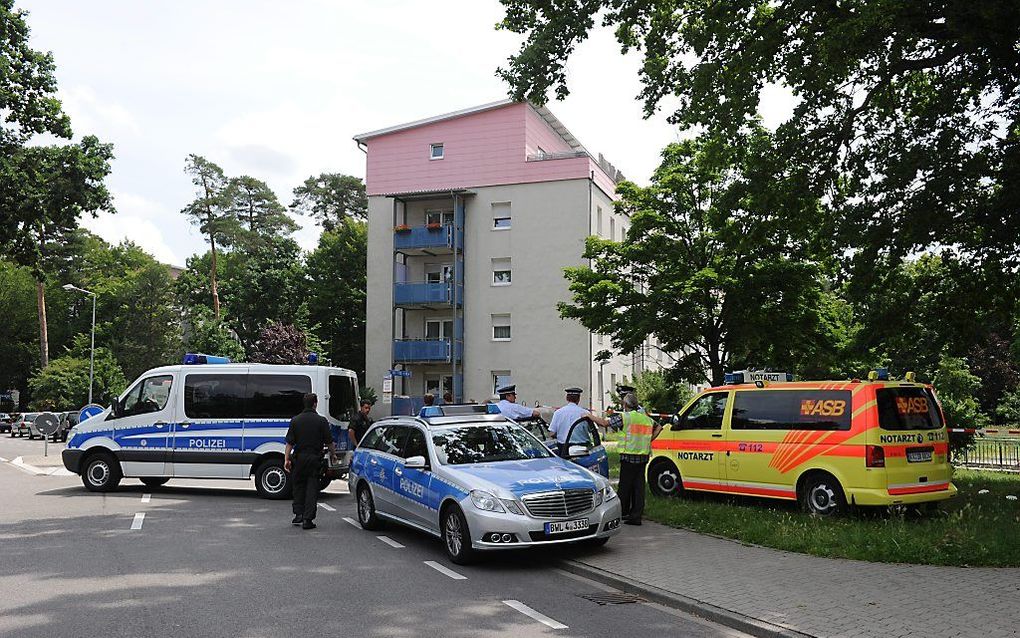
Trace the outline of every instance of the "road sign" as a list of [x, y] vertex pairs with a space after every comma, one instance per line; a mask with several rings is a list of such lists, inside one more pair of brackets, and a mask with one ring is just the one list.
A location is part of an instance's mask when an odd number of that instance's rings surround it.
[[84, 421], [91, 417], [101, 413], [104, 411], [104, 407], [94, 404], [89, 404], [80, 409], [79, 416], [79, 423]]
[[57, 432], [59, 428], [59, 420], [57, 416], [51, 413], [43, 413], [38, 416], [35, 421], [35, 426], [37, 430], [45, 436], [50, 436]]
[[413, 373], [409, 370], [390, 370], [389, 372], [390, 376], [395, 377], [411, 377]]

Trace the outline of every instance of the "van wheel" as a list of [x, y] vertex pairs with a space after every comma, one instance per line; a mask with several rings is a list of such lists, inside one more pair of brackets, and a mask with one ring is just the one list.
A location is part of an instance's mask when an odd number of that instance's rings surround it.
[[457, 506], [450, 506], [443, 512], [441, 525], [442, 529], [442, 536], [447, 553], [453, 563], [460, 565], [466, 565], [472, 563], [476, 555], [471, 545], [471, 537], [467, 522], [463, 514]]
[[255, 484], [258, 495], [263, 498], [274, 500], [282, 500], [292, 498], [292, 486], [284, 467], [283, 461], [279, 459], [269, 459], [262, 463], [255, 472]]
[[92, 455], [87, 458], [81, 477], [84, 485], [90, 492], [107, 492], [116, 489], [122, 477], [121, 469], [118, 461], [111, 454], [103, 452]]
[[832, 516], [846, 510], [846, 502], [842, 487], [838, 481], [830, 475], [822, 473], [818, 473], [807, 477], [800, 494], [801, 507], [805, 512], [819, 516]]
[[374, 500], [368, 487], [362, 484], [357, 491], [358, 513], [359, 522], [362, 528], [366, 530], [373, 531], [381, 529], [383, 525], [376, 512], [374, 505]]
[[681, 495], [683, 491], [683, 487], [679, 471], [671, 461], [663, 459], [652, 463], [648, 473], [648, 481], [650, 489], [653, 495], [661, 497], [673, 497]]
[[152, 488], [156, 488], [161, 486], [165, 484], [170, 480], [169, 477], [145, 477], [140, 479], [142, 483], [148, 487]]

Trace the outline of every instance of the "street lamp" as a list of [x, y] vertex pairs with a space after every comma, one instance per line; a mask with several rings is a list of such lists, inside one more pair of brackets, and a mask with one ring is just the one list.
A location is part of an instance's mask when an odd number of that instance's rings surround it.
[[92, 296], [92, 321], [89, 382], [88, 404], [92, 404], [93, 400], [94, 355], [95, 345], [95, 328], [96, 306], [96, 293], [77, 287], [70, 283], [63, 285], [63, 289], [70, 291], [76, 291]]

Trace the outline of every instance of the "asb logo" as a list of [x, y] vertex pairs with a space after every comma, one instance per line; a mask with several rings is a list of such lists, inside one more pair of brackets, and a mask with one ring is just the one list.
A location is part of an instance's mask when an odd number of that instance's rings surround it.
[[897, 397], [896, 402], [897, 410], [901, 415], [928, 414], [928, 403], [926, 398], [922, 397]]
[[846, 400], [817, 400], [805, 399], [801, 401], [801, 408], [800, 412], [802, 416], [822, 416], [837, 417], [842, 416], [845, 412], [846, 404]]

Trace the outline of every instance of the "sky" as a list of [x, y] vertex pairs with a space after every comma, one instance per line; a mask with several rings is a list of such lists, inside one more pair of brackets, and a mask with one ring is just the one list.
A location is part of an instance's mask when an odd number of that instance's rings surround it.
[[[54, 53], [59, 92], [77, 138], [90, 133], [114, 145], [113, 171], [107, 182], [114, 195], [117, 212], [84, 219], [82, 224], [108, 241], [132, 240], [165, 263], [183, 266], [190, 255], [205, 251], [205, 240], [179, 211], [195, 197], [194, 187], [183, 171], [188, 153], [199, 154], [220, 165], [229, 176], [248, 174], [267, 182], [285, 205], [290, 203], [292, 189], [309, 176], [329, 171], [364, 177], [365, 155], [351, 139], [356, 134], [506, 98], [508, 88], [494, 73], [519, 46], [522, 36], [494, 29], [503, 12], [497, 0], [291, 0], [287, 2], [246, 0], [139, 2], [132, 0], [20, 0], [15, 5], [28, 11], [32, 47]], [[602, 153], [630, 179], [645, 184], [658, 163], [660, 150], [679, 136], [662, 113], [645, 120], [639, 103], [638, 55], [622, 56], [610, 31], [598, 29], [577, 50], [567, 66], [571, 96], [548, 106], [592, 154]], [[788, 116], [792, 98], [775, 86], [763, 95], [763, 117], [772, 125]], [[320, 230], [308, 218], [300, 218], [296, 240], [307, 250], [315, 247]]]

